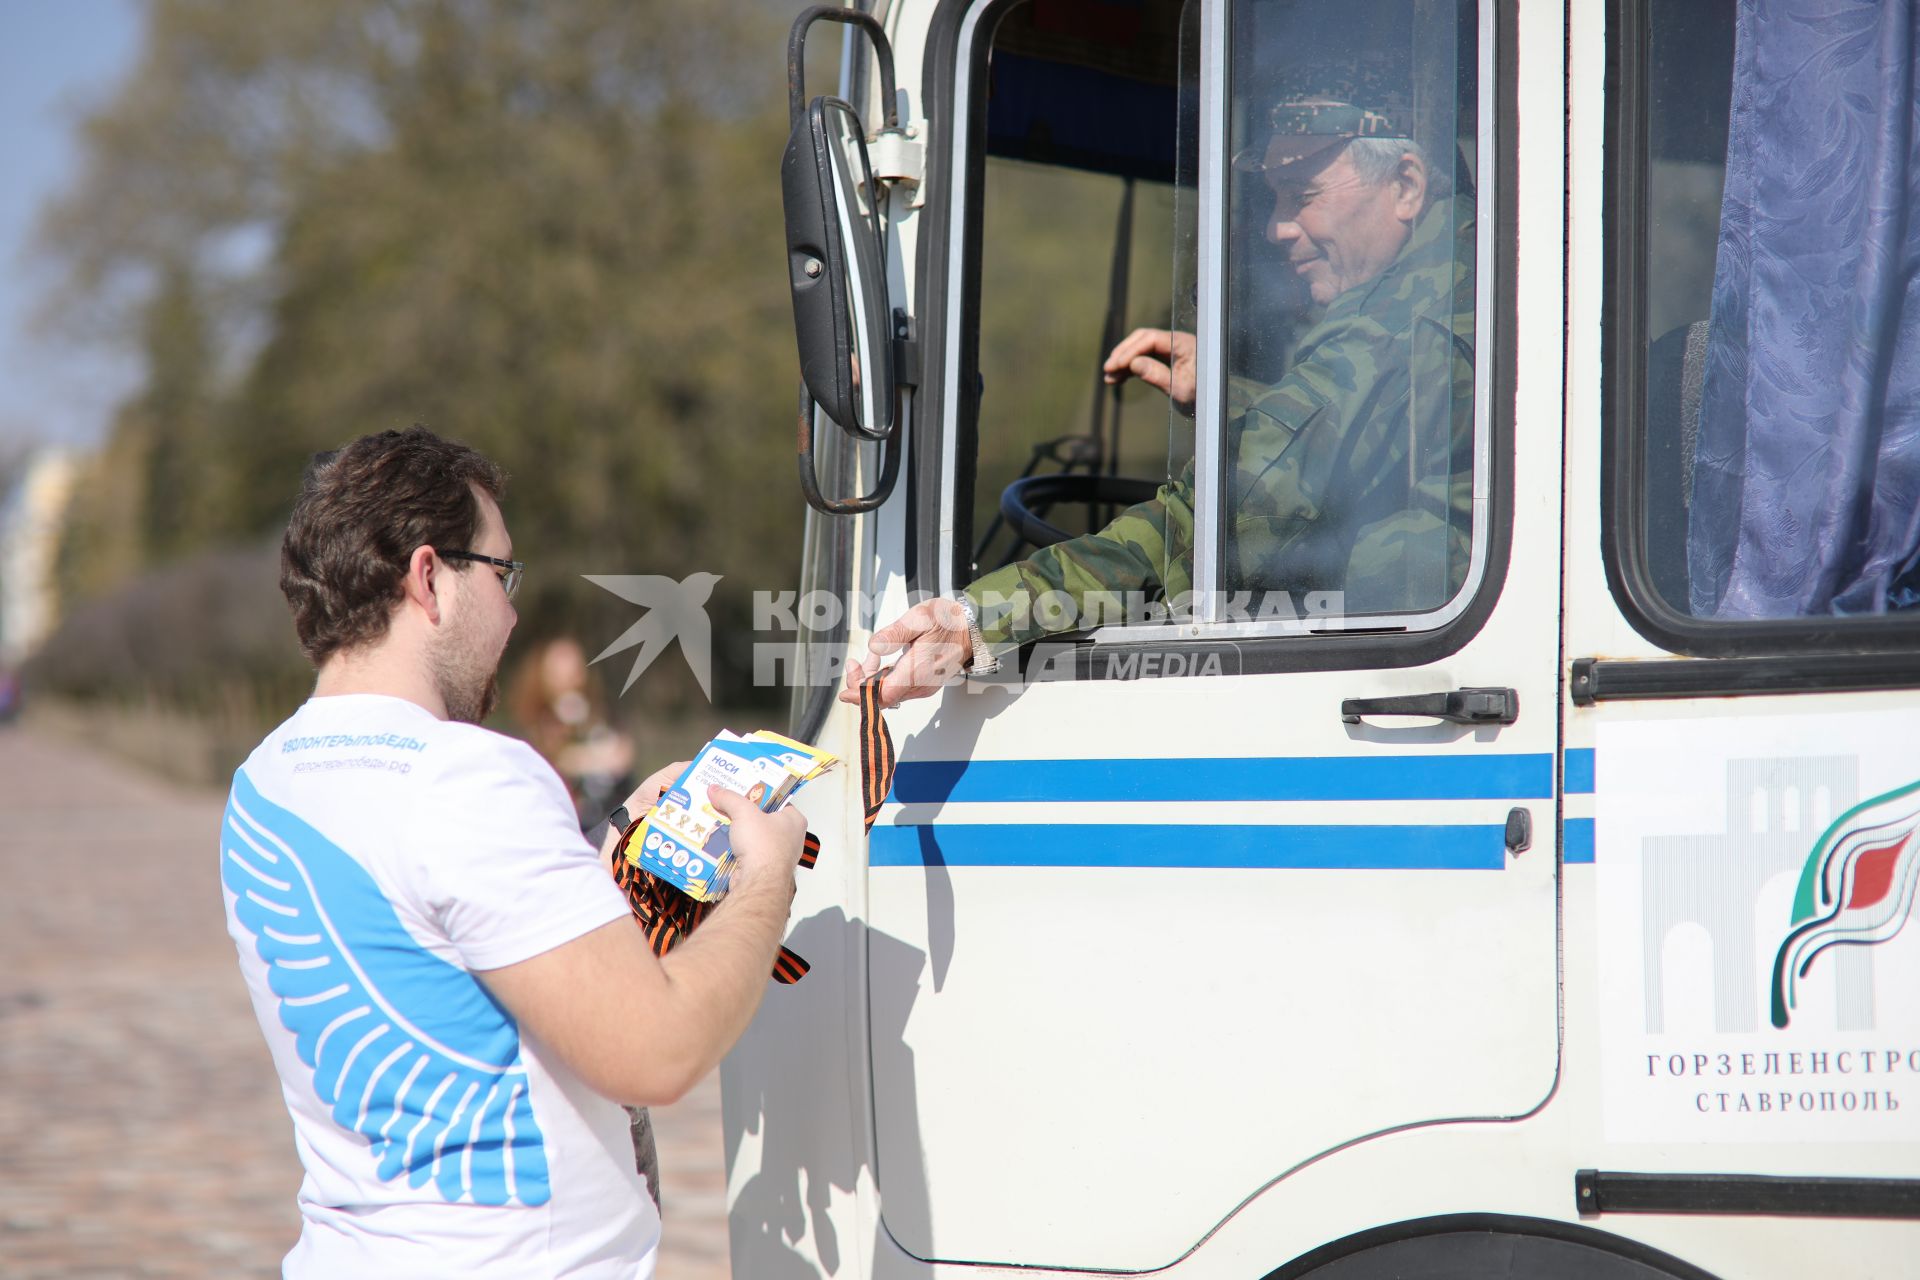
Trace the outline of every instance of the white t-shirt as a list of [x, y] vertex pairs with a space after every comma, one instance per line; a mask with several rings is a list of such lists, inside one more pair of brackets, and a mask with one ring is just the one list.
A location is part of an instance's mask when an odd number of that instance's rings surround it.
[[472, 974], [531, 958], [627, 914], [626, 901], [581, 833], [562, 781], [526, 744], [470, 725], [439, 720], [412, 702], [373, 694], [313, 698], [262, 742], [235, 775], [219, 843], [229, 930], [281, 1082], [306, 1175], [299, 1196], [304, 1230], [284, 1264], [287, 1277], [651, 1277], [660, 1219], [636, 1166], [624, 1109], [592, 1092], [540, 1042], [522, 1038], [515, 1022]]

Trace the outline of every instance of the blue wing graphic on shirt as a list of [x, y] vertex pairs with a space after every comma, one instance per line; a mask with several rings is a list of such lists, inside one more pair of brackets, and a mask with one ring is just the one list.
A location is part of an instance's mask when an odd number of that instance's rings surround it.
[[544, 1204], [551, 1194], [544, 1145], [532, 1108], [516, 1022], [471, 974], [434, 956], [412, 938], [373, 879], [357, 861], [297, 816], [264, 799], [242, 770], [236, 773], [222, 828], [222, 874], [241, 924], [253, 937], [284, 1024], [335, 1122], [368, 1140], [382, 1181], [405, 1174], [416, 1189], [431, 1180], [447, 1202]]

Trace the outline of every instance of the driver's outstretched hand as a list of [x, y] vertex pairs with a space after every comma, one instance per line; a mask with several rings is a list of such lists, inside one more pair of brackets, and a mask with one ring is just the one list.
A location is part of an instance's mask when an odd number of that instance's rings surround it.
[[1183, 414], [1191, 416], [1195, 397], [1195, 339], [1191, 333], [1162, 329], [1138, 328], [1115, 345], [1102, 364], [1103, 380], [1111, 386], [1132, 377], [1140, 379], [1167, 394], [1174, 405]]
[[865, 658], [848, 662], [845, 685], [838, 700], [858, 704], [860, 687], [881, 667], [883, 658], [896, 652], [900, 655], [881, 684], [881, 705], [889, 709], [911, 699], [928, 696], [963, 674], [972, 656], [971, 636], [962, 605], [955, 599], [934, 597], [915, 606], [872, 635]]

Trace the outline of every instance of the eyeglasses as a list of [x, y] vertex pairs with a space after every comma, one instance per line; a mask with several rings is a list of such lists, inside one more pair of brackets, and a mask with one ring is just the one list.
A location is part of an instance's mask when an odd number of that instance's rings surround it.
[[467, 551], [443, 550], [437, 553], [443, 558], [489, 564], [495, 568], [502, 583], [506, 597], [511, 600], [516, 592], [525, 568], [524, 562], [497, 558]]

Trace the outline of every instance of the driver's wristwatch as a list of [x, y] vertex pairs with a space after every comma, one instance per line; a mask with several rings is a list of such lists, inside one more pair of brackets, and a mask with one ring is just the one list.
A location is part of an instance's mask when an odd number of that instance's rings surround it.
[[971, 647], [971, 656], [966, 668], [967, 674], [984, 676], [997, 672], [1000, 665], [999, 658], [992, 653], [985, 640], [979, 620], [977, 607], [970, 598], [961, 592], [953, 597], [964, 611]]

